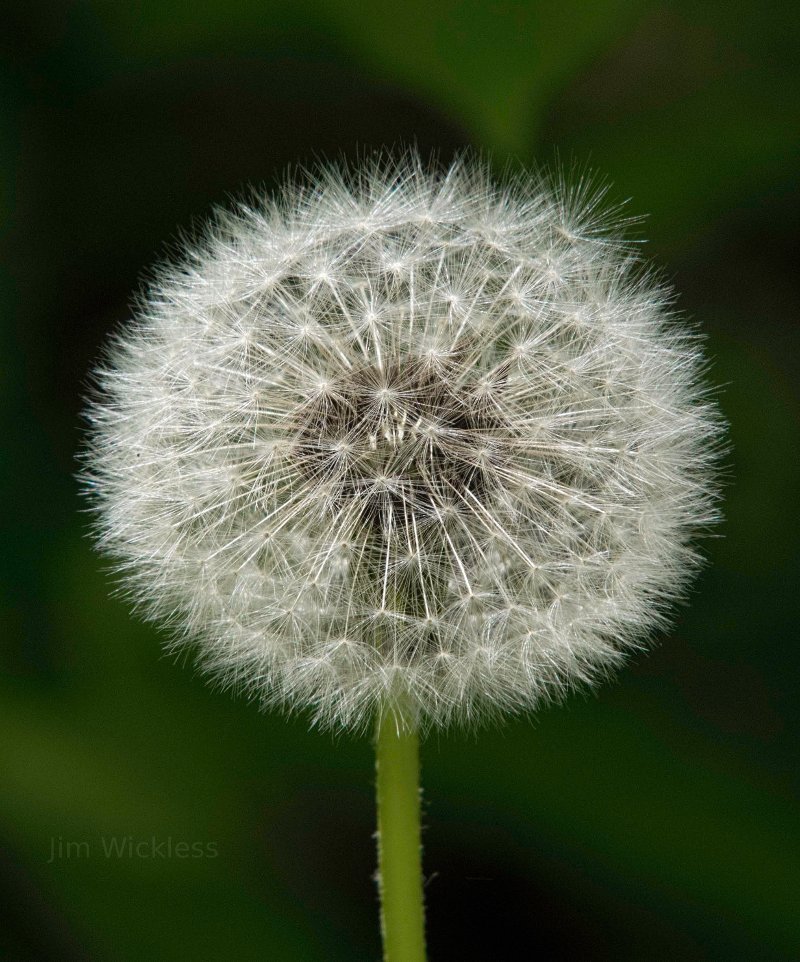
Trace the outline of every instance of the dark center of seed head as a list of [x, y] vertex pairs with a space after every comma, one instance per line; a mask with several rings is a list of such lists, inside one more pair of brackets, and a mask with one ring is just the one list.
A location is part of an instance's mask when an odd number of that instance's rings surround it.
[[502, 424], [474, 382], [464, 384], [454, 364], [432, 364], [428, 359], [412, 356], [381, 367], [371, 364], [345, 373], [302, 410], [294, 451], [298, 467], [308, 479], [324, 485], [336, 508], [354, 506], [363, 520], [385, 529], [390, 516], [393, 525], [403, 526], [435, 519], [443, 511], [458, 510], [488, 496], [487, 468], [496, 460], [497, 442]]

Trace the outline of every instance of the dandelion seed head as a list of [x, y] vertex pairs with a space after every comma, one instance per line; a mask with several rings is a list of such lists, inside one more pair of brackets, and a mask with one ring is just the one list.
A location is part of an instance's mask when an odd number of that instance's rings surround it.
[[497, 184], [483, 163], [467, 157], [442, 170], [410, 153], [396, 161], [379, 156], [355, 169], [327, 168], [282, 192], [218, 214], [202, 239], [158, 275], [129, 324], [117, 335], [97, 379], [84, 479], [96, 509], [98, 545], [113, 557], [125, 589], [147, 615], [172, 626], [175, 645], [191, 644], [211, 675], [272, 705], [308, 710], [320, 725], [356, 729], [391, 706], [410, 724], [441, 726], [527, 710], [605, 676], [659, 627], [699, 562], [693, 539], [716, 518], [714, 471], [722, 424], [702, 382], [704, 362], [696, 335], [670, 313], [670, 296], [600, 213], [597, 196], [536, 174]]

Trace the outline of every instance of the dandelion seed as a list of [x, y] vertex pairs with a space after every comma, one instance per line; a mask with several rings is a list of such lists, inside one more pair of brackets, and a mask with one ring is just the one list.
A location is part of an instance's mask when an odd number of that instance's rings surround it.
[[698, 563], [693, 537], [716, 519], [713, 474], [721, 421], [702, 384], [703, 361], [697, 337], [670, 313], [668, 294], [600, 215], [597, 198], [533, 175], [498, 186], [481, 163], [464, 158], [445, 170], [425, 166], [413, 152], [395, 163], [378, 157], [355, 172], [333, 168], [279, 196], [218, 214], [202, 240], [180, 262], [163, 268], [131, 323], [119, 333], [97, 378], [85, 475], [98, 513], [98, 544], [114, 558], [129, 593], [150, 617], [171, 624], [178, 644], [194, 644], [207, 671], [269, 704], [308, 710], [320, 725], [357, 729], [393, 707], [413, 726], [442, 726], [530, 708], [604, 676], [659, 626]]

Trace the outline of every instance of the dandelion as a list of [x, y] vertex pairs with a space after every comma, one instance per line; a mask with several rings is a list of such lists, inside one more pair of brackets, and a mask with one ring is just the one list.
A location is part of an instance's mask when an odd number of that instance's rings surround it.
[[270, 200], [262, 198], [217, 215], [205, 235], [156, 277], [133, 322], [119, 333], [98, 376], [86, 470], [101, 548], [113, 557], [126, 588], [146, 615], [172, 626], [176, 644], [192, 643], [209, 674], [272, 705], [305, 710], [318, 725], [356, 731], [382, 720], [378, 746], [411, 745], [411, 795], [416, 731], [528, 710], [606, 675], [658, 628], [699, 562], [693, 538], [716, 518], [713, 473], [721, 422], [702, 385], [703, 360], [696, 335], [670, 314], [670, 295], [600, 213], [599, 195], [533, 174], [496, 184], [485, 165], [467, 157], [442, 170], [410, 153], [397, 162], [378, 157], [354, 170], [327, 168]]

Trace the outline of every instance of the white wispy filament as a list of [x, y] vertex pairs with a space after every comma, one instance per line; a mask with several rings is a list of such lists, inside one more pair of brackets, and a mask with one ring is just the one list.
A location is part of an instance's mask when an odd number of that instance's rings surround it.
[[482, 163], [467, 159], [441, 171], [409, 154], [398, 162], [377, 158], [352, 171], [329, 168], [278, 196], [218, 214], [201, 241], [158, 275], [132, 323], [117, 336], [97, 380], [86, 474], [98, 515], [98, 542], [115, 559], [124, 583], [149, 616], [171, 623], [178, 643], [193, 642], [210, 673], [271, 703], [309, 709], [319, 724], [358, 729], [381, 709], [399, 706], [408, 721], [424, 725], [474, 722], [498, 711], [521, 711], [603, 675], [657, 626], [698, 562], [691, 538], [715, 519], [713, 464], [720, 422], [702, 387], [702, 360], [696, 337], [668, 313], [668, 295], [598, 215], [596, 196], [532, 175], [497, 186]]

